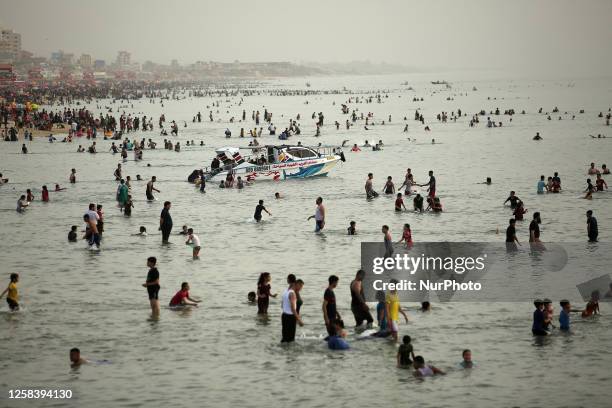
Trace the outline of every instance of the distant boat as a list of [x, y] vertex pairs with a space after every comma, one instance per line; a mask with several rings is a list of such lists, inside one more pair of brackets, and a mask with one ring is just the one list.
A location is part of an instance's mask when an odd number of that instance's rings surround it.
[[449, 84], [445, 81], [441, 81], [437, 80], [439, 81], [432, 81], [431, 84], [436, 85], [445, 85]]

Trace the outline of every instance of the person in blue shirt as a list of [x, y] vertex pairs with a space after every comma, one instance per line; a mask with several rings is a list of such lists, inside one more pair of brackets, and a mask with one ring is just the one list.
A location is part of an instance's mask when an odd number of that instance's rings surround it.
[[563, 300], [559, 302], [562, 309], [559, 316], [560, 330], [565, 331], [569, 331], [570, 329], [570, 318], [571, 306], [569, 301], [567, 300]]
[[376, 292], [376, 299], [378, 303], [376, 307], [377, 319], [379, 330], [371, 335], [375, 337], [380, 337], [384, 338], [389, 336], [391, 333], [388, 327], [388, 320], [386, 304], [386, 296], [384, 291], [380, 290]]
[[546, 190], [546, 186], [545, 177], [544, 175], [541, 175], [540, 180], [537, 184], [537, 193], [540, 194], [544, 194]]
[[337, 319], [332, 322], [333, 329], [335, 329], [335, 333], [327, 338], [328, 348], [332, 350], [346, 350], [350, 348], [348, 342], [343, 338], [344, 334], [344, 324], [342, 320]]

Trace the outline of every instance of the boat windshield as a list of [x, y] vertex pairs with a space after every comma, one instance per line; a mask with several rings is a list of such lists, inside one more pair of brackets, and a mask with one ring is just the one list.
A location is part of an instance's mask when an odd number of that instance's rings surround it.
[[288, 154], [294, 157], [299, 158], [313, 158], [318, 157], [317, 153], [309, 149], [301, 147], [291, 147], [286, 150]]

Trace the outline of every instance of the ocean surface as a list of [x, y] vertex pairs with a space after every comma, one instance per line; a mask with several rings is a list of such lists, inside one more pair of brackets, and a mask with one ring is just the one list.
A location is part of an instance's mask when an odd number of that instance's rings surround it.
[[[581, 199], [589, 163], [612, 165], [612, 130], [598, 114], [612, 107], [612, 78], [557, 80], [512, 77], [496, 73], [461, 72], [394, 76], [309, 78], [253, 81], [247, 85], [261, 93], [253, 95], [165, 100], [101, 101], [86, 105], [97, 114], [96, 104], [154, 119], [155, 131], [129, 133], [129, 138], [151, 138], [158, 142], [157, 150], [144, 150], [144, 160], [123, 162], [124, 175], [131, 175], [135, 209], [129, 219], [116, 209], [114, 171], [121, 158], [108, 152], [110, 141], [97, 140], [99, 154], [76, 153], [77, 145], [90, 146], [86, 139], [67, 144], [39, 138], [27, 143], [30, 155], [20, 154], [21, 143], [0, 142], [0, 170], [11, 184], [0, 186], [0, 285], [8, 284], [8, 273], [20, 272], [21, 312], [9, 313], [3, 300], [0, 315], [0, 407], [44, 407], [289, 406], [330, 407], [415, 405], [420, 407], [563, 406], [609, 406], [612, 322], [610, 305], [601, 303], [602, 316], [586, 321], [575, 315], [572, 334], [555, 334], [539, 342], [531, 336], [532, 295], [517, 294], [518, 302], [433, 302], [432, 313], [419, 313], [417, 303], [405, 303], [411, 322], [400, 325], [400, 335], [411, 335], [416, 354], [449, 374], [421, 381], [395, 366], [396, 347], [384, 340], [355, 340], [348, 287], [360, 265], [360, 242], [381, 242], [381, 226], [388, 223], [394, 240], [399, 240], [403, 223], [411, 224], [414, 241], [502, 242], [511, 211], [502, 204], [513, 189], [529, 209], [516, 231], [521, 243], [528, 241], [528, 225], [534, 211], [542, 212], [542, 241], [569, 244], [583, 260], [592, 257], [595, 266], [575, 269], [577, 283], [609, 273], [610, 252], [602, 249], [611, 240], [612, 193], [596, 194], [593, 200]], [[222, 189], [210, 183], [203, 195], [185, 180], [192, 170], [209, 165], [218, 146], [246, 146], [249, 138], [239, 139], [240, 127], [252, 128], [251, 112], [268, 108], [279, 133], [299, 112], [302, 135], [290, 138], [290, 143], [338, 145], [347, 139], [346, 159], [325, 178], [255, 183], [242, 190]], [[272, 274], [272, 292], [282, 293], [288, 272], [304, 280], [302, 316], [306, 326], [298, 328], [296, 344], [280, 346], [280, 299], [271, 301], [269, 320], [260, 319], [246, 298], [264, 270]], [[369, 171], [374, 173], [374, 188], [380, 192], [388, 175], [400, 186], [409, 167], [418, 183], [426, 183], [428, 170], [435, 170], [443, 214], [394, 213], [392, 196], [366, 201], [363, 184]], [[325, 347], [321, 301], [330, 273], [341, 277], [336, 293], [339, 310], [349, 329], [350, 352], [332, 352]], [[69, 244], [65, 238], [72, 224], [83, 228], [82, 216], [90, 202], [104, 204], [105, 229], [101, 252], [88, 251], [84, 242]], [[147, 256], [157, 256], [161, 277], [161, 318], [152, 320], [144, 283]], [[8, 400], [8, 389], [72, 389], [72, 400]], [[532, 296], [552, 298], [557, 321], [560, 296], [569, 297], [577, 309], [585, 305], [577, 290], [567, 293], [568, 281], [536, 289]], [[373, 96], [373, 103], [348, 103], [349, 110], [374, 114], [375, 125], [366, 130], [361, 119], [348, 131], [340, 107], [352, 96]], [[203, 300], [198, 309], [176, 312], [165, 307], [184, 280], [190, 283], [192, 296]], [[171, 201], [174, 230], [170, 245], [162, 245], [157, 229], [162, 202]], [[562, 179], [563, 193], [536, 195], [536, 184], [541, 174], [551, 176], [557, 170]], [[193, 227], [203, 243], [199, 260], [194, 260], [179, 231], [183, 224]], [[328, 218], [324, 232], [315, 235], [312, 216], [317, 196], [323, 196]], [[586, 244], [586, 210], [592, 209], [598, 218], [601, 244]], [[79, 347], [84, 358], [111, 362], [70, 369], [68, 354], [70, 347]], [[156, 121], [161, 113], [180, 124], [178, 137], [160, 136]], [[15, 212], [15, 202], [30, 187], [37, 198], [23, 215]], [[486, 115], [474, 129], [468, 126], [472, 113], [514, 109], [515, 116]], [[383, 151], [350, 152], [351, 144], [365, 142], [384, 141]], [[341, 92], [293, 96], [270, 96], [268, 92], [286, 89]], [[251, 218], [259, 198], [273, 215], [257, 225]], [[43, 204], [39, 199], [42, 184], [52, 189], [56, 182], [67, 188]], [[464, 348], [471, 348], [477, 368], [462, 371], [458, 365]], [[437, 122], [435, 114], [459, 109], [468, 115], [447, 123]], [[158, 201], [150, 203], [145, 200], [145, 183], [155, 174]], [[326, 120], [320, 137], [316, 137], [312, 112], [323, 112]], [[181, 141], [182, 152], [163, 150], [163, 138]], [[281, 143], [265, 126], [260, 143]], [[357, 221], [358, 236], [345, 235], [350, 220]], [[423, 114], [431, 132], [413, 118], [416, 108]], [[67, 179], [71, 168], [77, 168], [77, 183], [71, 186]], [[247, 123], [229, 123], [230, 116], [239, 119], [246, 108]], [[150, 233], [147, 237], [133, 236], [143, 224]], [[487, 129], [486, 116], [504, 125]], [[452, 89], [429, 83], [436, 80], [450, 81]], [[191, 122], [198, 110], [204, 115], [202, 123]], [[230, 141], [223, 136], [226, 127], [233, 132]], [[592, 139], [589, 135], [605, 134], [607, 139]], [[493, 185], [478, 184], [491, 176]], [[531, 141], [537, 131], [544, 140]]]

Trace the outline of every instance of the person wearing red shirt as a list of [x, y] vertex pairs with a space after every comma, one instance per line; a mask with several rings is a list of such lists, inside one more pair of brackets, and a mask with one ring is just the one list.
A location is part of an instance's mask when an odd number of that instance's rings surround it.
[[183, 282], [181, 286], [181, 290], [180, 290], [174, 295], [169, 304], [169, 306], [173, 307], [178, 306], [198, 306], [199, 301], [190, 298], [189, 293], [190, 288], [188, 282]]

